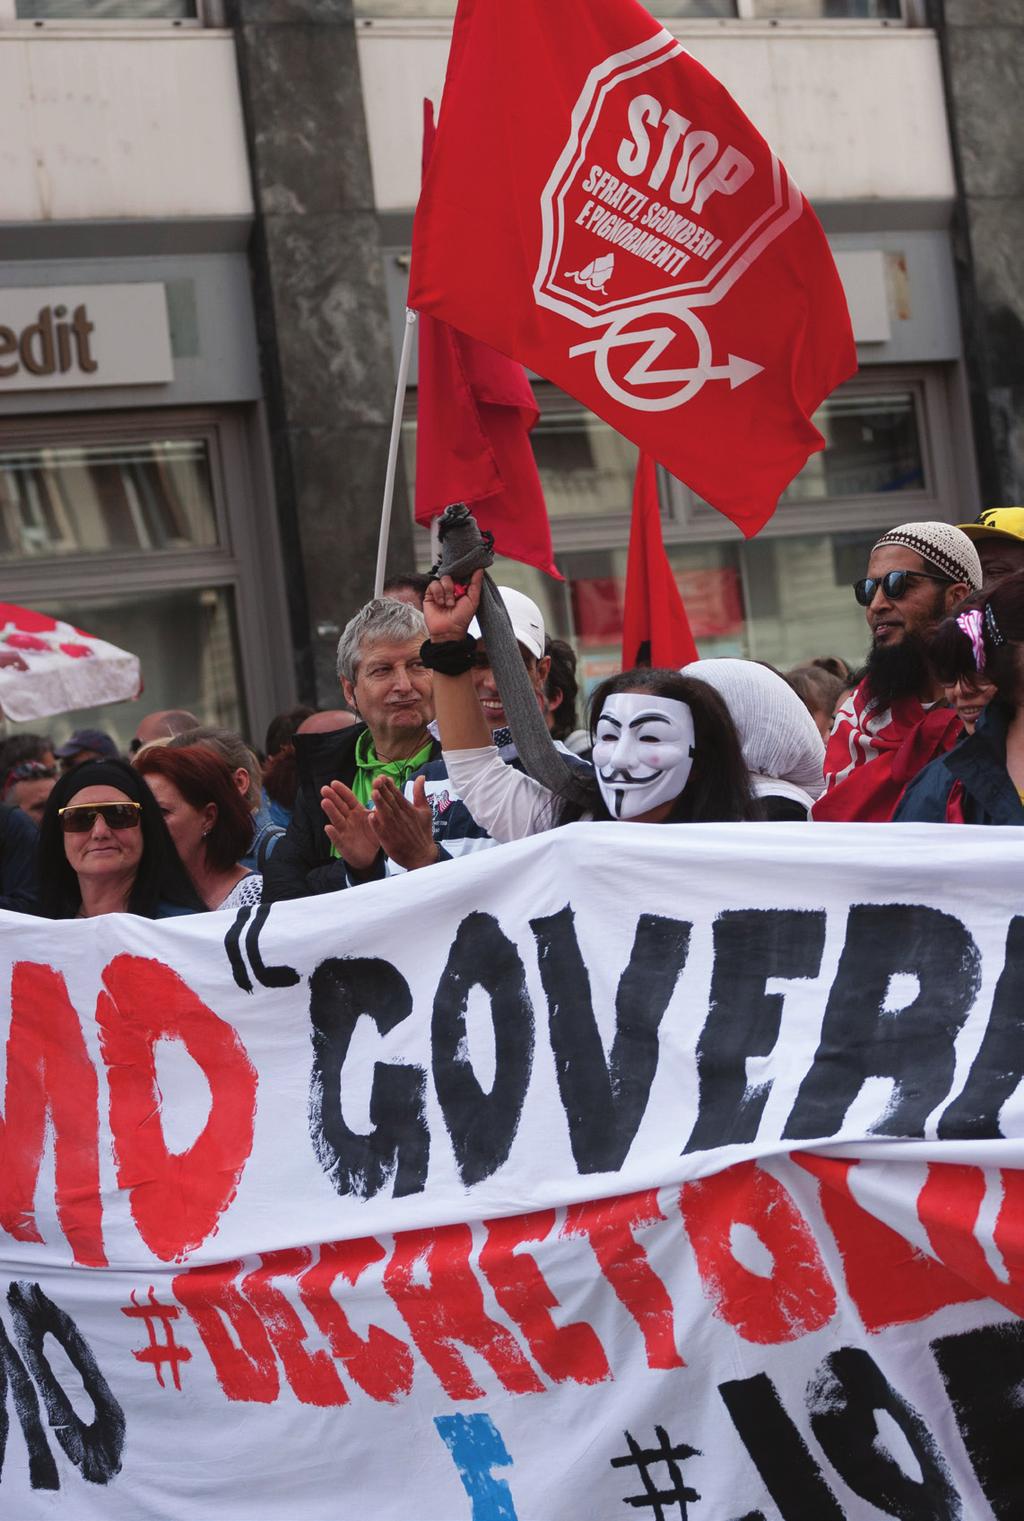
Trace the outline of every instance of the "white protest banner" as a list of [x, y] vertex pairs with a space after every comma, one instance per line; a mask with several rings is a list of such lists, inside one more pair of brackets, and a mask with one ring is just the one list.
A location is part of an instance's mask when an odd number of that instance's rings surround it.
[[2, 915], [0, 1254], [0, 1516], [98, 1521], [597, 1521], [637, 1514], [659, 1521], [1019, 1520], [1024, 1513], [1021, 1388], [1024, 1383], [1024, 916], [1014, 915], [1024, 844], [1020, 831], [869, 826], [583, 824], [343, 894], [156, 924], [125, 916], [58, 924]]

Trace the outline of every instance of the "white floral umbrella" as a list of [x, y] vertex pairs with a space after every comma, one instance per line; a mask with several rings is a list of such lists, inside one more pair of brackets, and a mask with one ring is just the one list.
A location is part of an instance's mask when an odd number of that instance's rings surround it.
[[10, 604], [0, 603], [0, 716], [15, 722], [27, 722], [79, 709], [135, 698], [141, 692], [141, 672], [139, 658], [113, 645], [48, 616]]

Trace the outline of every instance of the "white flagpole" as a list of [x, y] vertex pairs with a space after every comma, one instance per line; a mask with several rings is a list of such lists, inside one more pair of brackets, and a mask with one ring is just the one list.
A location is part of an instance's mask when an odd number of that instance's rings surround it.
[[405, 317], [405, 327], [399, 366], [380, 527], [374, 589], [374, 598], [380, 598], [385, 580], [387, 553], [392, 513], [396, 471], [409, 369], [412, 350], [412, 338], [417, 320], [417, 312], [407, 307]]

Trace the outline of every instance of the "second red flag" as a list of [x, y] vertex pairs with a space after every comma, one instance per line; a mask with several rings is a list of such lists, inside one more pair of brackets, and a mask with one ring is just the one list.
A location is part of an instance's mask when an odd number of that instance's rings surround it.
[[[494, 535], [496, 551], [562, 579], [554, 564], [547, 509], [529, 435], [539, 417], [530, 382], [521, 364], [430, 316], [420, 316], [415, 520], [427, 528], [449, 503], [463, 501], [472, 506], [479, 526]], [[432, 107], [427, 100], [424, 112], [424, 167], [430, 162], [434, 133]]]

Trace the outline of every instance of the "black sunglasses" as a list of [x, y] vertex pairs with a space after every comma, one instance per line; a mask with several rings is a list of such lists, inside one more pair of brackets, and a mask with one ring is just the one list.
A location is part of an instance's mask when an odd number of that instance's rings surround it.
[[107, 827], [112, 830], [128, 829], [138, 827], [141, 821], [141, 804], [131, 801], [122, 803], [108, 803], [69, 805], [58, 810], [58, 816], [64, 833], [88, 833], [93, 829], [97, 816], [102, 817]]
[[855, 583], [853, 589], [857, 603], [865, 608], [870, 606], [880, 586], [886, 598], [892, 601], [900, 601], [908, 591], [908, 583], [911, 578], [924, 578], [947, 584], [953, 584], [949, 577], [925, 572], [897, 569], [888, 572], [880, 578], [866, 577]]

